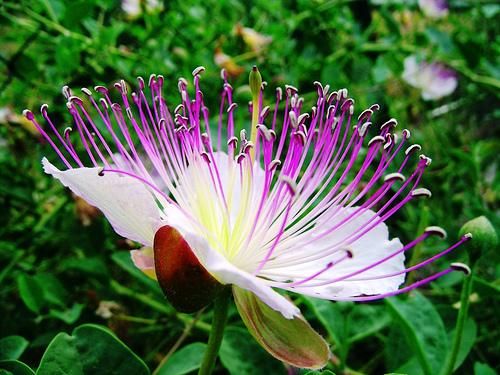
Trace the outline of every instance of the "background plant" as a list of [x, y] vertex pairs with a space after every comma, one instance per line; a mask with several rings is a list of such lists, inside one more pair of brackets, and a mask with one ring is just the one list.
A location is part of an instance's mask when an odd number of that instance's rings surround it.
[[[430, 20], [419, 9], [415, 1], [256, 1], [251, 5], [244, 1], [226, 0], [143, 2], [137, 12], [129, 14], [119, 1], [39, 1], [2, 2], [0, 6], [0, 201], [3, 209], [0, 213], [0, 338], [0, 367], [18, 374], [24, 363], [43, 374], [53, 372], [51, 358], [64, 358], [75, 372], [110, 358], [101, 358], [98, 351], [87, 359], [77, 349], [96, 341], [104, 342], [103, 352], [112, 350], [133, 374], [160, 366], [162, 374], [183, 374], [196, 369], [199, 364], [209, 328], [210, 310], [192, 316], [176, 313], [165, 301], [158, 287], [132, 266], [128, 252], [132, 245], [117, 237], [99, 214], [43, 174], [39, 159], [49, 150], [19, 114], [46, 101], [60, 126], [70, 125], [60, 88], [65, 84], [75, 89], [96, 84], [108, 86], [122, 78], [133, 84], [137, 75], [163, 74], [171, 89], [164, 92], [168, 102], [177, 103], [176, 78], [190, 75], [193, 68], [201, 64], [207, 69], [202, 81], [208, 106], [215, 114], [220, 87], [219, 70], [222, 64], [232, 73], [238, 102], [248, 102], [247, 73], [256, 62], [271, 87], [288, 84], [298, 87], [306, 101], [313, 96], [315, 79], [336, 88], [347, 87], [359, 111], [376, 102], [383, 108], [376, 118], [380, 124], [392, 116], [412, 131], [412, 141], [421, 144], [434, 161], [422, 184], [432, 189], [434, 198], [406, 208], [391, 224], [393, 233], [407, 241], [426, 225], [439, 225], [447, 229], [452, 244], [462, 223], [483, 214], [498, 228], [498, 156], [500, 65], [498, 31], [500, 8], [494, 1], [451, 1], [448, 17]], [[395, 372], [417, 374], [440, 367], [450, 348], [449, 337], [454, 327], [461, 288], [460, 275], [451, 275], [410, 296], [369, 304], [334, 303], [303, 298], [297, 300], [307, 319], [329, 340], [335, 356], [330, 367], [335, 372], [368, 373]], [[459, 354], [458, 373], [491, 374], [500, 369], [496, 355], [499, 351], [499, 282], [498, 249], [491, 249], [478, 261], [472, 285], [470, 312]], [[242, 374], [285, 373], [284, 367], [259, 349], [244, 330], [235, 311], [231, 311], [218, 366], [220, 373]], [[419, 91], [402, 81], [403, 61], [409, 55], [439, 61], [458, 71], [458, 88], [450, 95], [436, 101], [422, 101]], [[413, 251], [408, 262], [413, 264], [445, 244], [428, 242]], [[258, 44], [239, 30], [238, 24], [272, 38]], [[455, 260], [469, 262], [463, 249], [455, 254]]]

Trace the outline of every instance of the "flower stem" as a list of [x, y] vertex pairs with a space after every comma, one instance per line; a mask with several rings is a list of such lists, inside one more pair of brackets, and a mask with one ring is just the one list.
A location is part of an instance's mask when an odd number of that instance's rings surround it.
[[452, 344], [451, 350], [448, 356], [446, 364], [442, 373], [444, 375], [449, 375], [453, 373], [455, 364], [462, 340], [464, 325], [467, 318], [468, 311], [469, 305], [469, 299], [472, 289], [473, 272], [464, 278], [461, 295], [460, 307], [457, 319], [455, 331]]
[[222, 341], [224, 330], [226, 324], [231, 292], [231, 287], [225, 287], [216, 298], [214, 302], [214, 311], [211, 331], [209, 337], [208, 344], [198, 375], [209, 375], [212, 373], [219, 350]]

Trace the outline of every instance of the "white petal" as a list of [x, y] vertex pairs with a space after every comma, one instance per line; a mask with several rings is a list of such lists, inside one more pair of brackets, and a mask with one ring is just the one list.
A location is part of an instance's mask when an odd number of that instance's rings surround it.
[[405, 58], [404, 63], [404, 70], [402, 76], [403, 80], [412, 86], [416, 87], [420, 86], [419, 82], [421, 73], [420, 70], [421, 68], [417, 61], [417, 58], [414, 54]]
[[64, 186], [68, 187], [76, 194], [80, 196], [90, 204], [98, 208], [102, 211], [117, 233], [122, 236], [147, 246], [152, 246], [155, 231], [160, 223], [160, 210], [156, 204], [154, 196], [148, 191], [144, 185], [131, 177], [110, 173], [99, 176], [100, 168], [78, 168], [60, 171], [45, 158], [42, 161], [45, 172], [60, 180]]
[[281, 313], [285, 318], [290, 319], [300, 314], [300, 310], [290, 301], [273, 290], [270, 286], [266, 285], [265, 281], [237, 268], [219, 253], [211, 249], [206, 240], [199, 236], [192, 233], [182, 233], [184, 238], [188, 243], [196, 256], [205, 269], [223, 284], [232, 284], [252, 292], [262, 301], [275, 310]]
[[442, 97], [446, 96], [452, 93], [456, 89], [458, 82], [457, 77], [450, 77], [444, 78], [435, 77], [431, 84], [424, 88], [422, 92], [422, 98], [425, 100], [429, 100], [438, 99]]
[[[345, 280], [322, 286], [315, 286], [307, 287], [307, 283], [288, 289], [298, 293], [306, 294], [322, 298], [333, 299], [337, 297], [347, 297], [361, 295], [374, 295], [396, 290], [404, 282], [405, 274], [373, 280], [352, 281], [356, 278], [367, 278], [396, 273], [405, 270], [403, 252], [382, 263], [364, 272]], [[389, 232], [385, 223], [380, 223], [359, 239], [345, 246], [352, 251], [354, 257], [342, 261], [309, 282], [310, 285], [340, 278], [371, 265], [402, 248], [401, 242], [397, 238], [389, 241]], [[343, 256], [344, 252], [340, 251], [330, 257], [311, 261], [305, 261], [300, 265], [277, 267], [279, 260], [274, 261], [275, 268], [261, 271], [262, 276], [275, 279], [301, 281], [324, 269], [329, 262], [337, 260]], [[314, 251], [342, 241], [349, 236], [359, 231], [361, 227], [376, 215], [373, 211], [367, 210], [353, 220], [342, 226], [327, 236], [306, 246], [297, 245], [299, 249], [303, 253], [304, 259], [314, 253]], [[332, 218], [328, 219], [328, 227], [332, 227], [360, 208], [354, 207], [347, 209], [343, 208]], [[316, 235], [315, 230], [310, 230], [303, 241], [309, 241]], [[319, 222], [317, 227], [321, 228], [321, 232], [325, 230], [324, 223]], [[272, 266], [273, 262], [269, 262], [268, 267]]]

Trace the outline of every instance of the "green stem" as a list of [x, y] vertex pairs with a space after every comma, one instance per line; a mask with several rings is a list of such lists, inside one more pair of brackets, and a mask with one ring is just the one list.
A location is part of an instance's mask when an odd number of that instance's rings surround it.
[[198, 375], [209, 375], [212, 373], [219, 350], [222, 341], [224, 330], [226, 324], [231, 292], [231, 287], [225, 287], [216, 298], [214, 302], [214, 309], [212, 327], [209, 338], [207, 347]]
[[469, 305], [469, 297], [471, 293], [472, 289], [472, 282], [473, 278], [471, 273], [464, 278], [461, 295], [460, 306], [456, 324], [455, 333], [453, 339], [451, 350], [448, 356], [446, 364], [442, 373], [444, 375], [449, 375], [453, 373], [455, 364], [462, 340], [464, 325], [467, 318], [468, 311]]

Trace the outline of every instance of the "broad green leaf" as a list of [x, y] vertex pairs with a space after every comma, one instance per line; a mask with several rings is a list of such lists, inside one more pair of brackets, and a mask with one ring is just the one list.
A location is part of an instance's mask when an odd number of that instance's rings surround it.
[[136, 375], [149, 374], [149, 370], [142, 360], [138, 357], [110, 331], [105, 328], [95, 325], [88, 324], [77, 327], [71, 336], [65, 333], [59, 333], [50, 343], [43, 356], [36, 375], [84, 375], [88, 374], [99, 375], [122, 375]]
[[43, 297], [46, 305], [55, 306], [62, 308], [66, 307], [68, 300], [68, 293], [62, 283], [54, 275], [45, 273], [40, 273], [33, 277], [42, 289], [43, 293]]
[[145, 285], [150, 289], [163, 297], [163, 294], [157, 282], [147, 276], [134, 265], [131, 259], [129, 252], [115, 252], [112, 256], [112, 260], [124, 270], [134, 277], [136, 279]]
[[330, 356], [330, 351], [328, 345], [322, 337], [312, 329], [310, 325], [301, 317], [290, 319], [283, 318], [282, 314], [272, 309], [261, 301], [252, 293], [234, 286], [233, 291], [236, 304], [243, 321], [254, 338], [274, 357], [299, 368], [317, 369], [325, 366]]
[[327, 331], [330, 337], [331, 337], [337, 346], [347, 340], [346, 314], [343, 314], [343, 311], [347, 305], [340, 303], [335, 303], [331, 301], [320, 299], [307, 297], [303, 297], [308, 307], [310, 308]]
[[51, 309], [49, 312], [49, 316], [57, 319], [61, 320], [67, 324], [72, 324], [76, 322], [79, 318], [82, 312], [85, 305], [79, 303], [75, 303], [71, 308], [64, 310], [59, 310]]
[[391, 318], [384, 306], [379, 306], [367, 304], [358, 304], [353, 307], [352, 311], [349, 315], [348, 338], [349, 344], [363, 339], [372, 335], [389, 325]]
[[22, 362], [21, 362], [17, 360], [0, 360], [0, 375], [2, 370], [6, 370], [7, 374], [20, 375], [35, 375], [34, 371], [28, 366]]
[[182, 375], [187, 374], [199, 368], [205, 351], [207, 346], [206, 344], [197, 342], [188, 345], [173, 354], [163, 366], [158, 370], [157, 375]]
[[396, 320], [400, 324], [402, 329], [406, 336], [408, 342], [415, 352], [423, 371], [426, 375], [437, 374], [440, 370], [448, 350], [448, 339], [443, 322], [431, 302], [418, 292], [415, 292], [410, 294], [406, 300], [395, 298], [389, 298], [385, 300]]
[[8, 336], [0, 339], [0, 360], [17, 360], [22, 354], [28, 346], [29, 342], [21, 336]]
[[335, 375], [332, 371], [328, 370], [321, 371], [315, 370], [307, 372], [303, 375]]
[[279, 362], [270, 358], [266, 352], [254, 341], [248, 331], [242, 328], [236, 327], [227, 327], [224, 333], [224, 337], [221, 345], [220, 354], [220, 358], [223, 365], [231, 375], [249, 375], [272, 374], [278, 374], [284, 372], [283, 365]]
[[25, 274], [20, 274], [17, 279], [17, 284], [20, 295], [23, 301], [28, 308], [33, 312], [39, 314], [44, 305], [43, 291], [37, 280], [33, 277]]
[[[454, 366], [454, 370], [458, 369], [467, 357], [473, 346], [476, 340], [477, 332], [477, 325], [472, 319], [468, 319], [465, 323], [464, 328], [462, 335], [462, 338], [457, 357]], [[453, 338], [455, 333], [454, 329], [449, 335], [450, 343]]]
[[479, 362], [475, 362], [474, 365], [474, 375], [497, 375], [497, 372], [492, 368], [486, 364]]

